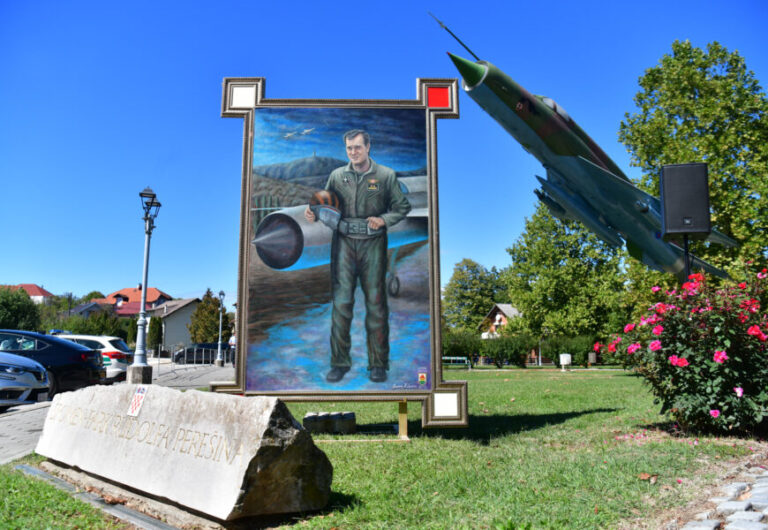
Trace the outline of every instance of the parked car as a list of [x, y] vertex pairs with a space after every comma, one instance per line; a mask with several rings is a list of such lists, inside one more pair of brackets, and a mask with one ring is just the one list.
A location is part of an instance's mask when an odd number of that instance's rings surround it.
[[60, 334], [56, 335], [60, 338], [72, 341], [91, 349], [100, 351], [103, 359], [103, 364], [106, 369], [106, 378], [109, 383], [126, 380], [126, 376], [128, 367], [133, 361], [134, 354], [122, 338], [113, 336], [95, 335]]
[[[218, 343], [197, 343], [178, 350], [173, 355], [173, 362], [181, 364], [190, 363], [212, 364], [216, 360], [218, 353]], [[228, 343], [222, 343], [222, 356], [225, 362], [230, 362], [229, 347]]]
[[53, 336], [28, 331], [10, 330], [0, 330], [0, 351], [11, 353], [33, 359], [46, 368], [49, 386], [49, 397], [62, 390], [73, 390], [87, 386], [101, 383], [106, 379], [106, 375], [100, 351], [90, 349], [78, 344]]
[[29, 358], [0, 351], [0, 412], [3, 412], [12, 406], [23, 404], [29, 404], [47, 400], [49, 387], [45, 368], [41, 364]]

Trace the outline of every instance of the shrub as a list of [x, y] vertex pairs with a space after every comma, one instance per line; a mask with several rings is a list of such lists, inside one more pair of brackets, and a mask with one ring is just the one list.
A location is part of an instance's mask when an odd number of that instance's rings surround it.
[[470, 332], [457, 330], [447, 330], [443, 333], [442, 340], [442, 356], [467, 357], [470, 362], [473, 367], [479, 353], [481, 340], [478, 334]]
[[723, 433], [754, 433], [766, 430], [768, 411], [768, 361], [766, 355], [768, 318], [763, 309], [768, 301], [764, 285], [768, 272], [764, 269], [749, 281], [716, 289], [707, 282], [703, 274], [692, 274], [679, 290], [662, 292], [658, 287], [652, 288], [658, 299], [638, 321], [627, 324], [622, 333], [616, 336], [607, 347], [621, 353], [625, 366], [634, 368], [643, 377], [662, 406], [662, 413], [668, 412], [682, 428]]
[[507, 335], [503, 334], [500, 336], [483, 340], [481, 346], [481, 353], [492, 361], [498, 368], [502, 368], [506, 364], [514, 365], [520, 367], [525, 367], [528, 353], [535, 345], [535, 340], [528, 335], [524, 334]]
[[565, 353], [571, 354], [571, 359], [572, 365], [576, 365], [587, 366], [589, 361], [589, 353], [592, 349], [594, 338], [582, 335], [574, 337], [560, 335], [548, 337], [543, 343], [543, 351], [545, 356], [551, 359], [555, 366], [560, 367], [560, 354]]

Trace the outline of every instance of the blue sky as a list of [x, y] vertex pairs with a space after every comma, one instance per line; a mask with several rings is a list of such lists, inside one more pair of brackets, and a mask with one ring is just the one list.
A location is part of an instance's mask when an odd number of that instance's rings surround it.
[[[633, 111], [638, 78], [681, 38], [701, 47], [714, 40], [741, 53], [764, 87], [768, 80], [768, 3], [761, 0], [724, 2], [711, 0], [624, 2], [398, 2], [376, 3], [219, 1], [215, 2], [135, 1], [0, 0], [0, 218], [2, 222], [0, 284], [38, 283], [57, 295], [69, 291], [81, 296], [94, 288], [107, 293], [140, 282], [143, 247], [143, 233], [138, 192], [151, 185], [162, 204], [152, 242], [149, 283], [176, 297], [200, 296], [206, 287], [227, 292], [227, 303], [235, 302], [238, 268], [239, 209], [243, 126], [241, 119], [220, 118], [223, 77], [265, 77], [267, 98], [332, 98], [415, 99], [417, 78], [458, 76], [445, 52], [469, 55], [426, 13], [431, 10], [482, 58], [494, 63], [532, 92], [553, 97], [631, 178], [638, 176], [616, 134], [624, 113]], [[455, 263], [468, 256], [488, 267], [509, 265], [506, 248], [512, 245], [535, 208], [534, 175], [543, 173], [541, 166], [462, 92], [459, 119], [438, 121], [441, 281], [446, 283]]]

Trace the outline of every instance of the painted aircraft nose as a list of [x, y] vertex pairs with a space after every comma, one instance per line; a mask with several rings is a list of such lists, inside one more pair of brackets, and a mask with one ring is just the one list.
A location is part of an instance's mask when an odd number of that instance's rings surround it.
[[480, 82], [484, 75], [486, 70], [484, 66], [455, 55], [448, 53], [449, 56], [464, 80], [466, 86], [470, 88], [474, 87]]

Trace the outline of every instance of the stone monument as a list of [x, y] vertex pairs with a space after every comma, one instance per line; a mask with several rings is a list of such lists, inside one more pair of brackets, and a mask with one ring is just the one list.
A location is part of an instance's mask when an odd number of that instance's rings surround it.
[[316, 447], [309, 433], [292, 416], [284, 403], [273, 397], [243, 397], [191, 390], [183, 392], [159, 386], [123, 384], [112, 386], [95, 386], [56, 395], [50, 408], [36, 452], [51, 459], [139, 491], [153, 497], [167, 500], [222, 520], [231, 520], [248, 516], [311, 511], [323, 508], [328, 502], [332, 477], [332, 466], [326, 455]]

